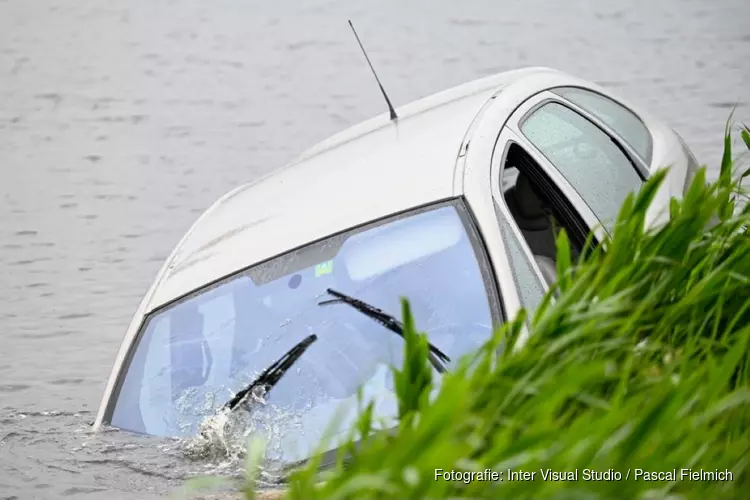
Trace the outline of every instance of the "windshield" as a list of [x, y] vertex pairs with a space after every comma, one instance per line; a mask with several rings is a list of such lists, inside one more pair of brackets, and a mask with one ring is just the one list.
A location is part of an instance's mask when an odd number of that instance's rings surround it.
[[[266, 403], [252, 413], [279, 461], [290, 462], [306, 458], [315, 449], [334, 416], [341, 416], [339, 432], [347, 431], [356, 415], [357, 388], [361, 386], [366, 400], [376, 400], [376, 415], [386, 419], [396, 416], [397, 408], [390, 365], [402, 366], [403, 340], [381, 324], [343, 303], [320, 307], [318, 303], [331, 297], [325, 291], [331, 288], [360, 299], [401, 319], [400, 297], [408, 297], [418, 329], [427, 332], [431, 342], [451, 358], [449, 370], [462, 355], [480, 346], [491, 335], [493, 318], [487, 291], [492, 290], [489, 272], [474, 229], [463, 206], [457, 202], [424, 209], [341, 234], [291, 252], [241, 272], [150, 315], [145, 322], [120, 387], [110, 422], [113, 426], [141, 433], [163, 436], [195, 436], [200, 423], [294, 345], [313, 332], [318, 339], [265, 397]], [[341, 414], [341, 403], [348, 403], [352, 410]]]

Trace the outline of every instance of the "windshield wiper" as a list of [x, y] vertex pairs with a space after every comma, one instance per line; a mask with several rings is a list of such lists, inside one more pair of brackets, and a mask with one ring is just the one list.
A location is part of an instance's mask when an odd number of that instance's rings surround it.
[[311, 334], [297, 344], [280, 358], [266, 369], [252, 382], [245, 388], [235, 394], [222, 408], [231, 411], [245, 402], [255, 389], [261, 387], [264, 389], [264, 394], [269, 392], [310, 346], [314, 342], [317, 340], [317, 335]]
[[[344, 303], [350, 306], [374, 320], [380, 323], [389, 330], [404, 338], [404, 328], [402, 323], [393, 316], [365, 302], [332, 289], [328, 288], [326, 292], [335, 297], [335, 299], [322, 301], [317, 305], [328, 305], [340, 303]], [[432, 344], [428, 342], [429, 351], [428, 355], [430, 363], [440, 374], [446, 371], [444, 364], [450, 362], [450, 358], [439, 349]]]

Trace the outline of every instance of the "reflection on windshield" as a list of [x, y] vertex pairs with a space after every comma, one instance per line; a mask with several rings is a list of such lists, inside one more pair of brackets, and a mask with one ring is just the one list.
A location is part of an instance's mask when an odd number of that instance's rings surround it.
[[[332, 287], [400, 317], [400, 298], [408, 296], [417, 325], [429, 335], [430, 341], [454, 361], [479, 346], [490, 336], [492, 320], [482, 270], [475, 252], [476, 239], [467, 230], [467, 218], [461, 205], [450, 204], [393, 219], [372, 227], [349, 232], [290, 253], [254, 267], [149, 317], [124, 379], [112, 417], [112, 426], [158, 436], [195, 436], [200, 423], [306, 335], [315, 333], [318, 339], [265, 397], [267, 408], [260, 412], [270, 419], [262, 425], [275, 443], [269, 443], [280, 461], [304, 459], [318, 443], [342, 403], [355, 403], [357, 389], [362, 386], [366, 398], [377, 402], [378, 417], [395, 417], [397, 409], [390, 366], [402, 364], [403, 339], [384, 330], [381, 324], [349, 307], [318, 307], [318, 303]], [[352, 411], [341, 423], [341, 430], [347, 429], [356, 415]], [[288, 415], [282, 423], [271, 416], [280, 414]]]

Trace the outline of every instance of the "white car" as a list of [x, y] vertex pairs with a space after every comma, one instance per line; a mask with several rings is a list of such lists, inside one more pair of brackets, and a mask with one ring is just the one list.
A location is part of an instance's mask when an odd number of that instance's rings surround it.
[[[609, 230], [625, 197], [660, 167], [672, 167], [649, 216], [660, 221], [672, 196], [681, 196], [698, 165], [679, 135], [651, 115], [594, 84], [548, 68], [531, 68], [504, 73], [469, 83], [399, 108], [395, 119], [385, 114], [353, 127], [315, 146], [289, 165], [223, 196], [197, 220], [173, 251], [138, 308], [117, 355], [95, 423], [137, 433], [161, 436], [196, 436], [202, 420], [222, 407], [265, 412], [266, 418], [276, 418], [277, 459], [291, 462], [308, 457], [342, 401], [355, 401], [358, 386], [382, 403], [378, 410], [384, 416], [396, 415], [389, 365], [400, 363], [404, 341], [399, 337], [400, 297], [408, 297], [418, 328], [429, 335], [436, 371], [449, 370], [459, 357], [485, 342], [494, 327], [513, 317], [522, 306], [533, 311], [555, 276], [555, 227], [566, 227], [576, 253], [591, 230], [600, 238]], [[264, 405], [249, 396], [260, 387], [265, 393]], [[352, 422], [344, 417], [341, 430]]]

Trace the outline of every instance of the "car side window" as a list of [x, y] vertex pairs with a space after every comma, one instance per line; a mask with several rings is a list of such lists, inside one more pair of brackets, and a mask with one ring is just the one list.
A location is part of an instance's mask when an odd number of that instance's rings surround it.
[[545, 293], [545, 289], [535, 273], [529, 258], [524, 252], [522, 245], [518, 238], [514, 233], [511, 224], [503, 214], [498, 210], [497, 213], [504, 241], [508, 250], [508, 255], [512, 269], [516, 287], [519, 292], [519, 297], [522, 306], [530, 317], [541, 302]]
[[611, 99], [602, 95], [585, 89], [573, 87], [563, 87], [551, 90], [556, 94], [579, 106], [598, 118], [624, 139], [647, 164], [651, 162], [652, 148], [652, 139], [649, 130], [637, 115], [622, 105]]
[[568, 107], [555, 102], [549, 102], [532, 111], [522, 122], [521, 131], [538, 150], [555, 166], [592, 210], [607, 231], [611, 232], [622, 204], [628, 194], [641, 188], [642, 181], [630, 159], [626, 155], [615, 143], [611, 137], [593, 123]]

